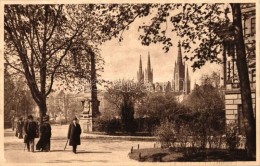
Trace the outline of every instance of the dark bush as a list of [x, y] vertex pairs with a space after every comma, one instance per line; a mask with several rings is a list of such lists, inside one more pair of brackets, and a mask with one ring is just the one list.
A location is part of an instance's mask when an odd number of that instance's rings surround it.
[[136, 120], [135, 118], [136, 131], [139, 132], [147, 132], [152, 133], [154, 132], [156, 127], [160, 124], [160, 120], [157, 118], [137, 118]]
[[230, 151], [233, 151], [237, 149], [240, 141], [239, 133], [238, 124], [234, 122], [230, 123], [229, 123], [226, 128], [226, 143]]
[[113, 134], [118, 131], [121, 131], [121, 124], [120, 119], [114, 119], [116, 118], [110, 119], [98, 118], [95, 123], [95, 124], [94, 128], [98, 131], [103, 132], [105, 132], [109, 134]]

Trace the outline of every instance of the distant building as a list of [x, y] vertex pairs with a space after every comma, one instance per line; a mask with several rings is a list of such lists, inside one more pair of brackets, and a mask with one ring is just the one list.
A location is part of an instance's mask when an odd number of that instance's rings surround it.
[[153, 71], [151, 63], [150, 54], [149, 52], [148, 55], [147, 67], [143, 73], [142, 64], [142, 60], [140, 55], [139, 68], [137, 72], [137, 82], [142, 83], [145, 85], [146, 89], [150, 91], [151, 92], [169, 92], [173, 93], [177, 95], [185, 94], [189, 94], [191, 89], [191, 83], [189, 74], [188, 67], [186, 67], [186, 73], [185, 70], [185, 65], [182, 60], [182, 58], [181, 45], [179, 41], [178, 48], [179, 48], [178, 53], [177, 63], [175, 62], [173, 77], [173, 81], [159, 82], [154, 83], [153, 80]]
[[169, 81], [167, 82], [156, 82], [155, 85], [155, 92], [171, 92], [172, 87], [171, 86], [171, 82]]
[[140, 83], [144, 84], [145, 85], [145, 89], [150, 91], [154, 91], [155, 89], [155, 87], [153, 83], [153, 70], [151, 66], [150, 53], [148, 53], [148, 56], [147, 67], [144, 72], [142, 68], [142, 61], [141, 56], [140, 54], [139, 70], [137, 73], [137, 82]]
[[145, 70], [145, 75], [144, 82], [147, 84], [153, 84], [153, 69], [151, 68], [150, 53], [148, 53], [148, 55], [147, 68]]
[[140, 56], [139, 69], [139, 71], [137, 71], [137, 81], [139, 82], [143, 82], [144, 80], [144, 73], [142, 67], [142, 63], [141, 54]]
[[137, 70], [137, 80], [139, 83], [152, 84], [153, 84], [153, 70], [151, 66], [150, 55], [150, 53], [148, 53], [147, 69], [146, 67], [145, 72], [143, 71], [142, 66], [142, 61], [141, 56], [140, 54], [139, 70], [138, 72]]
[[173, 83], [173, 91], [176, 92], [182, 92], [188, 94], [190, 93], [190, 79], [188, 69], [187, 67], [186, 71], [186, 75], [185, 72], [185, 63], [183, 63], [182, 58], [181, 45], [179, 41], [178, 47], [178, 51], [177, 64], [175, 61], [174, 71], [173, 78], [174, 76]]
[[[234, 121], [238, 122], [240, 131], [243, 132], [242, 107], [241, 94], [240, 90], [239, 79], [235, 60], [237, 55], [235, 48], [234, 39], [228, 27], [222, 29], [220, 33], [222, 34], [225, 39], [223, 43], [223, 80], [225, 96], [225, 102], [226, 122], [229, 123]], [[248, 71], [250, 81], [252, 102], [255, 115], [256, 103], [256, 67], [255, 40], [255, 4], [241, 4], [241, 8], [243, 25], [243, 30], [246, 48]]]

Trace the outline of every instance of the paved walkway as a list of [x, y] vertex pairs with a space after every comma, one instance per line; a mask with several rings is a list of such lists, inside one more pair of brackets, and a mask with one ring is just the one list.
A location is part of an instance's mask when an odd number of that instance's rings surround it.
[[[63, 149], [66, 143], [66, 137], [68, 125], [64, 125], [62, 126], [52, 126], [52, 134], [53, 132], [51, 143], [51, 152], [40, 152], [36, 151], [35, 153], [24, 151], [24, 145], [23, 140], [18, 138], [14, 136], [14, 132], [9, 129], [5, 130], [4, 143], [4, 155], [6, 163], [67, 163], [86, 163], [96, 165], [96, 164], [100, 165], [107, 164], [116, 165], [120, 165], [124, 164], [128, 165], [131, 163], [135, 165], [141, 164], [134, 160], [129, 159], [128, 154], [132, 146], [136, 149], [139, 143], [140, 148], [149, 148], [154, 146], [155, 141], [143, 140], [125, 140], [121, 137], [115, 136], [104, 136], [110, 139], [105, 139], [102, 135], [86, 134], [82, 134], [81, 144], [78, 148], [78, 154], [71, 153], [71, 147], [67, 146], [66, 150]], [[39, 139], [36, 139], [36, 144]]]

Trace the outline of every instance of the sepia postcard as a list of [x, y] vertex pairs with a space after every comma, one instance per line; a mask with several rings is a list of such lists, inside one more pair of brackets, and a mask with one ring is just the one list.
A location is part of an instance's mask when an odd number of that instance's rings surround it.
[[145, 0], [123, 1], [114, 0], [104, 1], [78, 0], [72, 1], [64, 0], [60, 1], [48, 0], [44, 1], [2, 0], [0, 4], [0, 39], [1, 69], [0, 80], [1, 106], [0, 110], [1, 124], [0, 165], [239, 165], [260, 165], [259, 146], [259, 63], [259, 0], [234, 1], [165, 1]]

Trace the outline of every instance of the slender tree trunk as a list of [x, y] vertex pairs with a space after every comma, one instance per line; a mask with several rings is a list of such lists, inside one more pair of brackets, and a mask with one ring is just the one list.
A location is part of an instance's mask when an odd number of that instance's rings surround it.
[[255, 119], [253, 113], [252, 100], [251, 95], [251, 91], [248, 72], [248, 68], [245, 49], [245, 45], [243, 36], [242, 25], [242, 19], [240, 6], [239, 2], [235, 4], [231, 4], [233, 13], [233, 22], [235, 33], [234, 38], [236, 49], [237, 54], [237, 58], [236, 62], [239, 76], [240, 84], [241, 95], [242, 105], [243, 121], [245, 129], [246, 135], [246, 141], [247, 153], [249, 157], [255, 158], [256, 156], [256, 126]]

